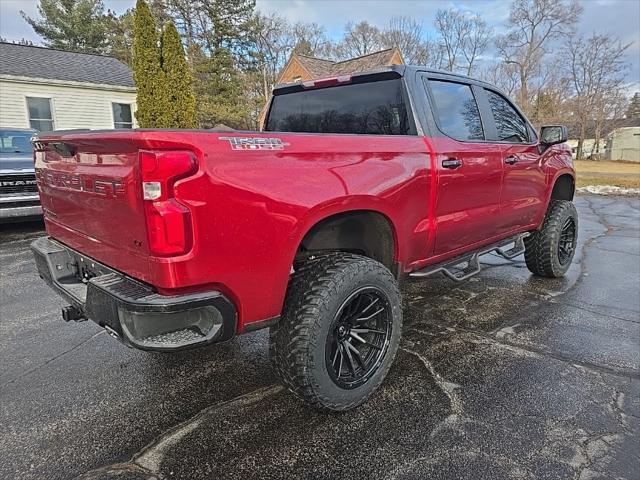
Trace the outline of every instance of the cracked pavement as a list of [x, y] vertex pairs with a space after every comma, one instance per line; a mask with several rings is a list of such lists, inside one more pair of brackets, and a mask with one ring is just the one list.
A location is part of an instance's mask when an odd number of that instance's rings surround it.
[[513, 263], [491, 255], [483, 257], [484, 269], [480, 275], [461, 285], [440, 277], [405, 283], [405, 330], [396, 362], [380, 391], [366, 405], [345, 414], [319, 413], [298, 402], [279, 385], [269, 366], [266, 331], [250, 333], [224, 345], [173, 354], [154, 354], [131, 350], [117, 343], [92, 322], [65, 324], [58, 315], [63, 302], [38, 278], [28, 248], [30, 241], [43, 233], [39, 224], [5, 227], [0, 230], [0, 453], [0, 479], [153, 479], [248, 478], [539, 479], [640, 479], [640, 200], [636, 198], [580, 196], [575, 200], [580, 216], [579, 248], [571, 270], [563, 280], [531, 277], [520, 256]]

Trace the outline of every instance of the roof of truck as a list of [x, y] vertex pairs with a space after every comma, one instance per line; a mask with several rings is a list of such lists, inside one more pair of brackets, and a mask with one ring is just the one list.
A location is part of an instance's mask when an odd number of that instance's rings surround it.
[[[433, 74], [456, 78], [466, 82], [470, 82], [479, 83], [496, 88], [490, 84], [481, 80], [461, 74], [449, 71], [441, 70], [419, 65], [392, 65], [389, 66], [353, 73], [351, 77], [360, 76], [366, 76], [394, 72], [401, 76], [405, 76], [411, 73], [422, 72], [429, 74]], [[274, 87], [274, 91], [285, 89], [291, 89], [299, 86], [305, 83], [304, 81], [299, 81], [293, 83], [279, 84]]]

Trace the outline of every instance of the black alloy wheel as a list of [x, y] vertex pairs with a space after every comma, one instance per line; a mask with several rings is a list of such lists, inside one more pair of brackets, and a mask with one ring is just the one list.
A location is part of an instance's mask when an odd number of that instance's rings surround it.
[[347, 298], [337, 312], [330, 328], [326, 343], [326, 366], [332, 380], [340, 387], [346, 389], [353, 389], [365, 383], [381, 366], [391, 337], [393, 318], [390, 304], [384, 292], [375, 287], [365, 287], [356, 291]]
[[568, 270], [576, 253], [579, 221], [577, 211], [572, 201], [555, 199], [550, 201], [545, 217], [540, 227], [524, 239], [525, 247], [525, 261], [528, 269], [536, 275], [551, 278], [558, 278], [563, 276]]
[[270, 328], [270, 351], [277, 374], [292, 393], [316, 408], [334, 411], [345, 411], [361, 405], [379, 388], [391, 367], [399, 346], [403, 322], [401, 297], [397, 281], [388, 268], [373, 259], [347, 252], [329, 252], [315, 255], [295, 263], [280, 321]]
[[575, 246], [576, 226], [573, 218], [569, 217], [564, 223], [561, 230], [558, 245], [558, 261], [563, 266], [570, 262], [573, 257], [573, 253]]

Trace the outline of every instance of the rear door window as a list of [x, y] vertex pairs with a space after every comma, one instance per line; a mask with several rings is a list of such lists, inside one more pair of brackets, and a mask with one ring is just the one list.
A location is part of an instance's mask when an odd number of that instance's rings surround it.
[[448, 136], [457, 140], [465, 141], [484, 140], [484, 132], [479, 109], [472, 91], [470, 85], [445, 81], [428, 80], [435, 103], [434, 113], [440, 130]]
[[489, 104], [492, 111], [498, 135], [497, 140], [512, 143], [526, 143], [530, 141], [526, 122], [510, 103], [510, 102], [501, 95], [490, 90], [485, 90], [487, 94]]
[[265, 128], [266, 131], [389, 135], [416, 135], [416, 129], [409, 117], [401, 78], [386, 80], [299, 91], [274, 96]]

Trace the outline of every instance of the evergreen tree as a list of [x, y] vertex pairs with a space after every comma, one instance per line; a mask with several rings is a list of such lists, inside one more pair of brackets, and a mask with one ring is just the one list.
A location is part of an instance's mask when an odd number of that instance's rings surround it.
[[122, 15], [117, 15], [109, 10], [107, 14], [108, 18], [107, 28], [108, 54], [126, 64], [130, 67], [132, 66], [132, 52], [134, 32], [134, 27], [135, 9], [127, 9]]
[[134, 81], [137, 89], [137, 106], [136, 117], [141, 128], [167, 128], [171, 126], [171, 116], [169, 109], [168, 95], [165, 75], [162, 69], [159, 46], [159, 40], [154, 19], [148, 6], [144, 0], [137, 0], [134, 23], [133, 60], [132, 59]]
[[162, 68], [166, 77], [166, 86], [169, 99], [170, 128], [196, 128], [195, 110], [196, 106], [192, 83], [192, 76], [186, 61], [183, 46], [178, 32], [173, 22], [167, 22], [163, 30], [161, 45]]
[[249, 106], [245, 97], [240, 75], [233, 58], [229, 51], [223, 48], [216, 49], [211, 55], [206, 55], [195, 46], [191, 56], [194, 65], [195, 85], [195, 91], [198, 99], [197, 110], [197, 116], [200, 126], [204, 128], [212, 128], [220, 123], [233, 128], [246, 128], [249, 115]]
[[227, 0], [205, 1], [194, 1], [205, 20], [202, 31], [198, 31], [195, 39], [198, 43], [193, 45], [189, 53], [194, 70], [194, 82], [197, 99], [197, 118], [202, 127], [211, 127], [221, 123], [234, 128], [248, 128], [250, 116], [250, 108], [243, 82], [243, 73], [252, 67], [251, 36], [253, 24], [252, 17], [255, 6], [255, 0]]
[[44, 38], [44, 44], [49, 47], [65, 50], [89, 53], [105, 53], [107, 49], [107, 41], [105, 33], [108, 17], [104, 12], [104, 6], [102, 0], [41, 0], [37, 8], [42, 19], [35, 19], [28, 16], [22, 11], [20, 12], [22, 16], [32, 27], [37, 34]]
[[626, 114], [626, 118], [640, 119], [640, 92], [636, 92], [630, 101]]

